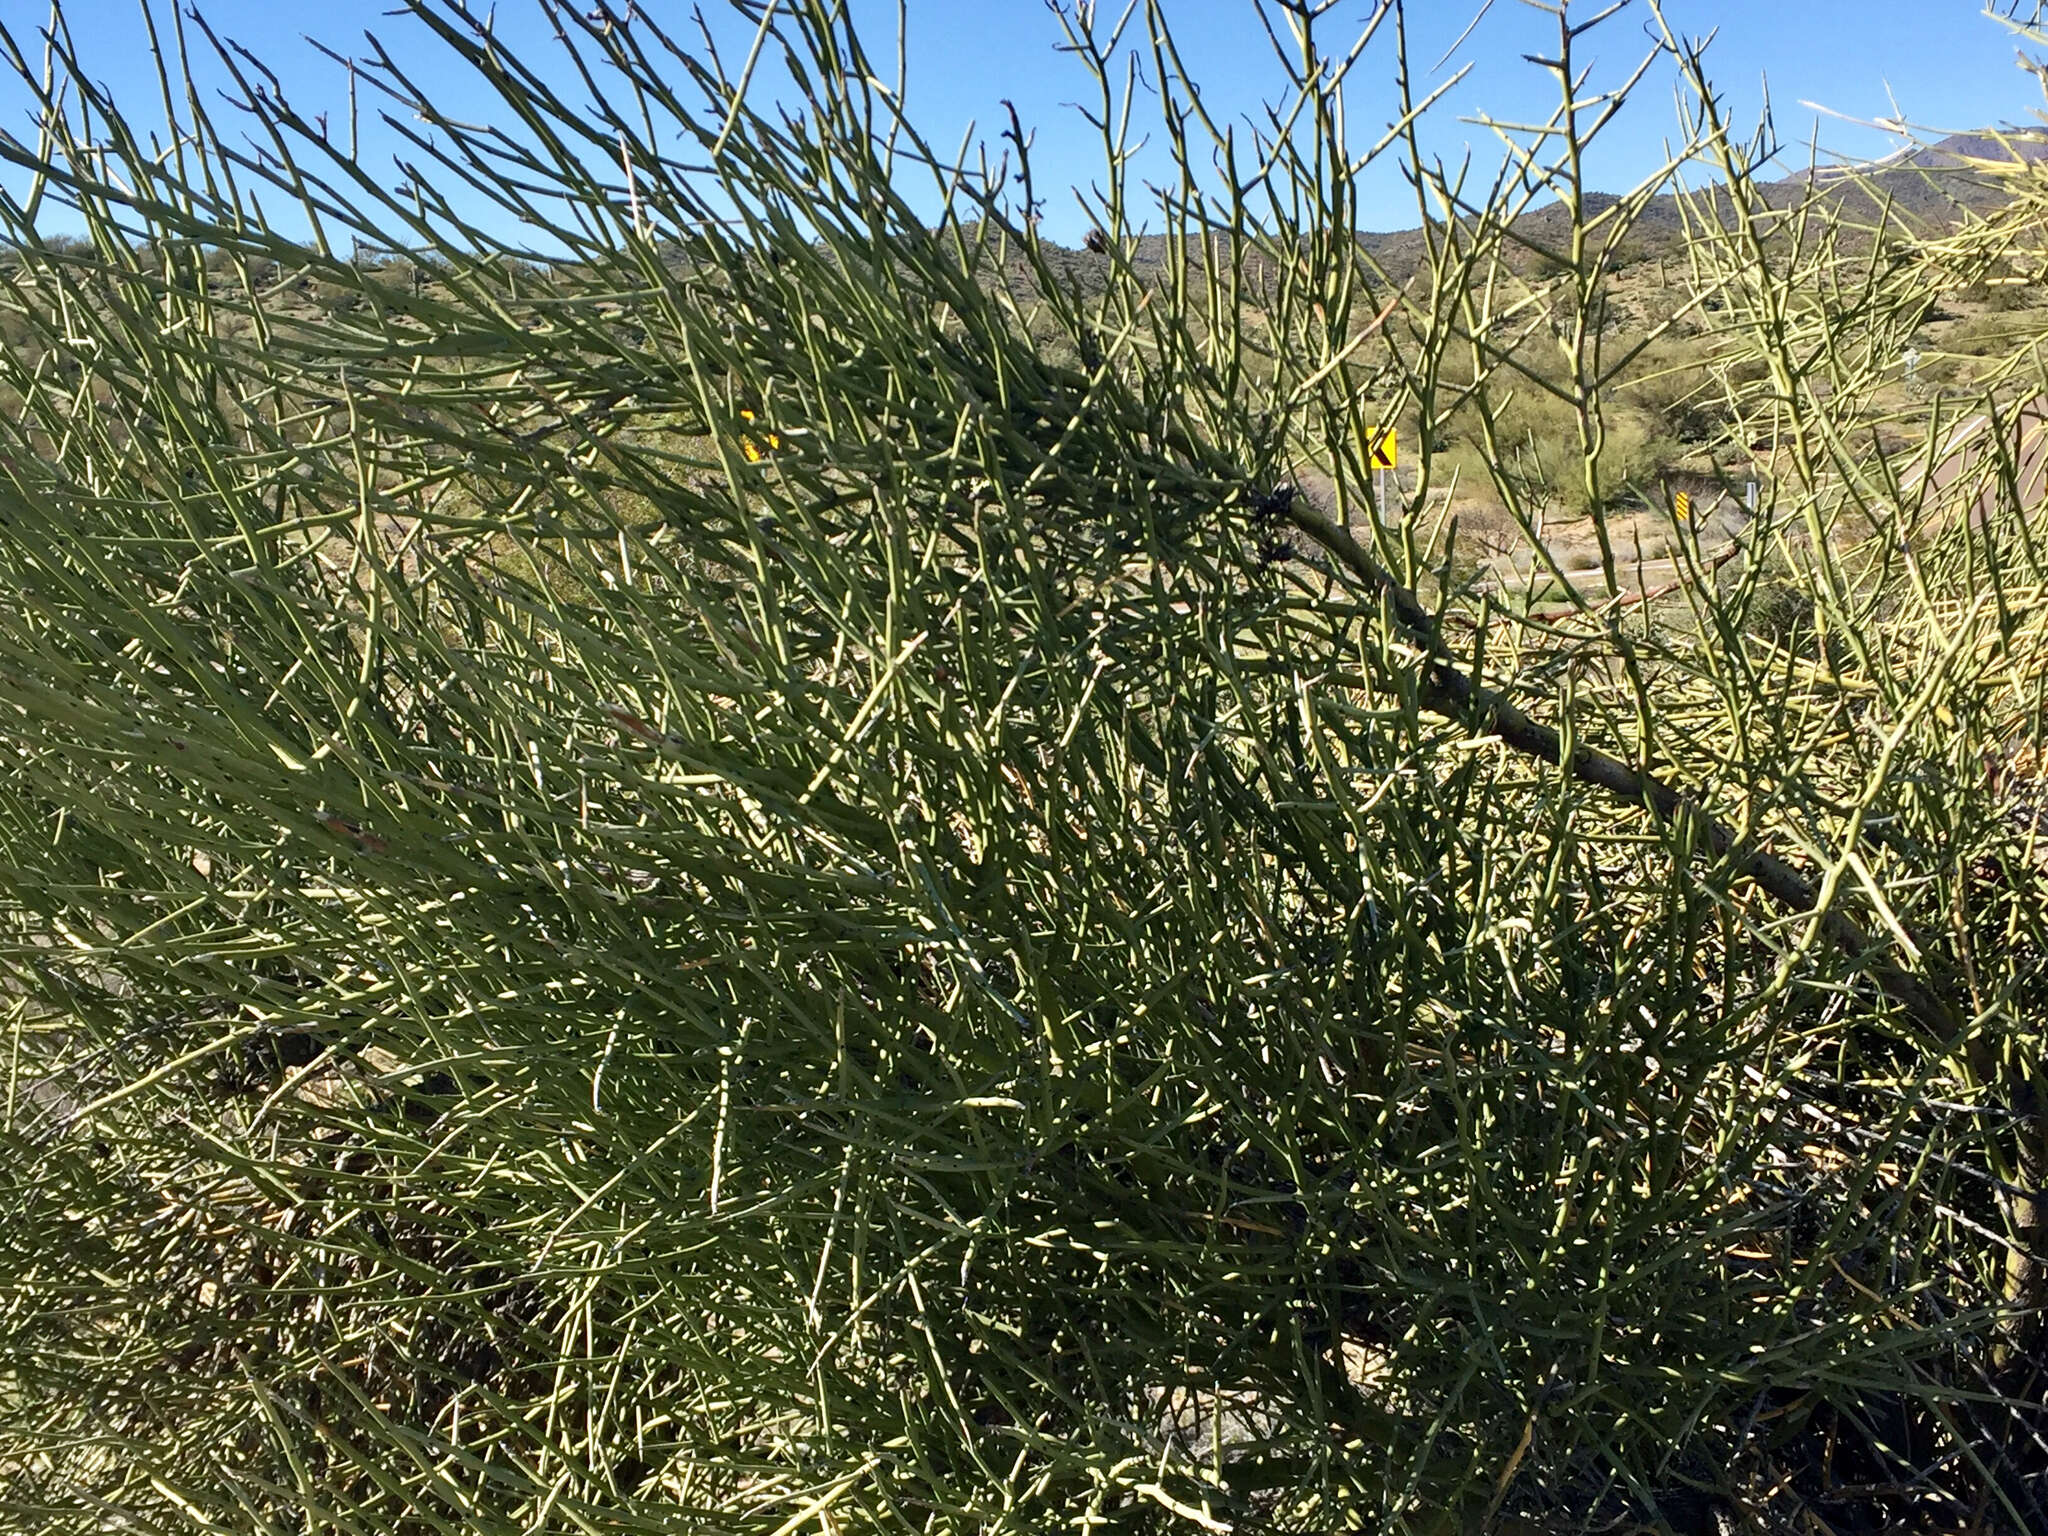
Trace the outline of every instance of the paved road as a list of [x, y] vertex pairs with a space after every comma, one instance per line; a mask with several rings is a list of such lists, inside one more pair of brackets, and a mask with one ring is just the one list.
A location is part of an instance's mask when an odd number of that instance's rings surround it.
[[[1624, 598], [1656, 595], [1688, 578], [1695, 565], [1672, 556], [1638, 557], [1639, 540], [1653, 548], [1668, 548], [1678, 535], [1661, 511], [1645, 511], [1614, 519], [1609, 528], [1615, 557], [1617, 583]], [[1712, 499], [1696, 494], [1693, 523], [1698, 542], [1697, 564], [1712, 567], [1725, 564], [1751, 517], [1738, 500], [1724, 495]], [[1605, 598], [1605, 583], [1590, 531], [1573, 528], [1568, 534], [1546, 542], [1565, 575], [1588, 601], [1599, 602]], [[1554, 583], [1555, 578], [1533, 552], [1524, 547], [1490, 563], [1489, 579], [1494, 591], [1515, 592]]]
[[[1946, 510], [1953, 492], [1975, 490], [1968, 513], [1973, 523], [1982, 524], [2000, 493], [1991, 458], [1994, 447], [1990, 416], [1978, 413], [1953, 427], [1930, 465], [1917, 466], [1901, 479], [1904, 505], [1936, 512]], [[2015, 484], [2022, 506], [2034, 509], [2048, 499], [2048, 394], [2029, 401], [2008, 419], [2015, 422], [2011, 449]], [[1980, 475], [1983, 483], [1972, 487]]]
[[[1995, 463], [1998, 448], [1992, 415], [1980, 412], [1950, 426], [1937, 451], [1901, 476], [1901, 505], [1917, 531], [1952, 517], [1964, 502], [1972, 525], [1982, 525], [2006, 491], [2003, 469]], [[2034, 511], [2048, 503], [2048, 395], [2041, 395], [2013, 411], [1999, 414], [2012, 433], [2005, 452], [2020, 505]], [[1727, 554], [1749, 521], [1745, 509], [1726, 496], [1705, 513], [1701, 529], [1701, 557], [1709, 564]], [[1668, 558], [1637, 563], [1625, 557], [1625, 537], [1617, 540], [1617, 573], [1626, 594], [1655, 594], [1684, 578], [1679, 563]], [[1524, 549], [1497, 563], [1495, 581], [1504, 592], [1527, 588], [1535, 578], [1533, 557]], [[1598, 601], [1605, 586], [1597, 567], [1587, 569], [1582, 547], [1565, 572], [1590, 600]]]

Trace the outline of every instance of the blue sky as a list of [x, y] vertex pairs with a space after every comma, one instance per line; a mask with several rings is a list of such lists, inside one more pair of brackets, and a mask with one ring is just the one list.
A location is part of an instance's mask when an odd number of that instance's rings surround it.
[[[1717, 34], [1708, 59], [1736, 120], [1753, 124], [1768, 82], [1780, 138], [1801, 147], [1817, 125], [1809, 100], [1857, 118], [1884, 118], [1897, 108], [1935, 132], [2033, 120], [2041, 88], [2015, 64], [2016, 38], [1971, 0], [1666, 0], [1666, 15], [1687, 35]], [[910, 113], [936, 143], [951, 151], [971, 123], [993, 144], [1007, 97], [1037, 134], [1038, 183], [1056, 188], [1090, 178], [1100, 162], [1094, 138], [1071, 105], [1088, 87], [1076, 65], [1057, 51], [1061, 30], [1043, 0], [908, 0]], [[276, 70], [302, 111], [345, 115], [345, 72], [307, 44], [310, 35], [345, 53], [360, 53], [368, 29], [444, 98], [452, 115], [491, 120], [494, 108], [460, 70], [422, 47], [417, 23], [387, 14], [400, 0], [200, 0], [216, 31], [245, 45]], [[1409, 0], [1409, 25], [1417, 74], [1428, 71], [1484, 6], [1487, 12], [1447, 65], [1419, 82], [1426, 90], [1469, 62], [1473, 71], [1434, 117], [1424, 140], [1431, 152], [1455, 159], [1470, 144], [1483, 165], [1497, 157], [1486, 130], [1460, 118], [1526, 119], [1548, 110], [1555, 86], [1521, 56], [1551, 50], [1556, 23], [1518, 0]], [[1251, 0], [1165, 0], [1167, 15], [1213, 105], [1234, 116], [1255, 111], [1280, 83]], [[88, 67], [142, 123], [161, 122], [138, 0], [63, 0]], [[1654, 169], [1677, 125], [1668, 72], [1657, 73], [1591, 161], [1591, 178], [1602, 187], [1620, 188]], [[1618, 81], [1647, 47], [1648, 0], [1635, 1], [1584, 42], [1596, 85]], [[1382, 41], [1360, 66], [1351, 100], [1355, 140], [1386, 122], [1394, 107], [1390, 48]], [[1391, 165], [1372, 182], [1362, 223], [1377, 229], [1417, 223], [1413, 197]], [[536, 58], [546, 53], [546, 30], [537, 0], [497, 0], [499, 29]], [[1823, 151], [1854, 156], [1883, 154], [1899, 140], [1825, 117], [1817, 121]], [[896, 0], [850, 0], [876, 52], [892, 63]], [[0, 0], [0, 20], [30, 44], [44, 10], [37, 0]], [[20, 83], [0, 74], [0, 126], [22, 135], [29, 125]], [[1086, 224], [1070, 197], [1054, 197], [1047, 210], [1048, 230], [1071, 240]], [[682, 34], [689, 9], [677, 0], [640, 0], [665, 25]], [[1371, 12], [1371, 0], [1342, 0], [1331, 21], [1355, 24]], [[369, 135], [365, 161], [388, 164], [389, 146]], [[728, 15], [717, 27], [730, 40], [746, 30]], [[1583, 2], [1573, 12], [1588, 17], [1601, 6]], [[168, 19], [168, 0], [155, 0], [160, 21]], [[0, 171], [0, 186], [19, 186], [19, 179]]]

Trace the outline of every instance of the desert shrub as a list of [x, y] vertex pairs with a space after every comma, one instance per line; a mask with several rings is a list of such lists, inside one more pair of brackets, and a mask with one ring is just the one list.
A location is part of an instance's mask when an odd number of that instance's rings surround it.
[[[240, 102], [279, 148], [264, 160], [190, 122], [185, 177], [110, 134], [129, 204], [76, 176], [79, 124], [48, 99], [52, 213], [265, 253], [306, 284], [266, 296], [264, 347], [221, 341], [210, 296], [1, 230], [66, 301], [66, 377], [0, 358], [23, 409], [0, 423], [0, 952], [11, 1033], [0, 1191], [0, 1510], [34, 1529], [1017, 1532], [1054, 1528], [1432, 1531], [1668, 1525], [1708, 1497], [1787, 1519], [1852, 1487], [1878, 1519], [2029, 1520], [2027, 1371], [2040, 1284], [2042, 904], [2011, 790], [2048, 646], [2034, 510], [2005, 504], [1922, 535], [1910, 568], [1866, 451], [1872, 356], [1891, 366], [1933, 279], [1889, 272], [1849, 338], [1839, 308], [1774, 304], [1856, 276], [1826, 244], [1757, 240], [1751, 176], [1692, 52], [1668, 36], [1735, 212], [1693, 208], [1733, 433], [1784, 460], [1763, 530], [1813, 596], [1818, 662], [1746, 640], [1741, 601], [1698, 572], [1677, 624], [1590, 582], [1559, 582], [1552, 616], [1440, 579], [1426, 484], [1354, 538], [1287, 488], [1302, 463], [1361, 486], [1379, 421], [1451, 420], [1498, 472], [1505, 539], [1582, 485], [1597, 539], [1612, 490], [1667, 450], [1608, 375], [1590, 312], [1540, 362], [1500, 336], [1528, 300], [1503, 203], [1473, 208], [1412, 290], [1385, 283], [1347, 230], [1359, 166], [1331, 70], [1282, 75], [1306, 99], [1253, 185], [1202, 179], [1216, 145], [1186, 140], [1156, 218], [1268, 274], [1241, 290], [1121, 259], [1140, 195], [1111, 136], [1086, 287], [1032, 225], [1028, 134], [991, 177], [933, 156], [836, 5], [735, 8], [804, 83], [803, 132], [645, 14], [555, 13], [582, 70], [566, 98], [514, 62], [481, 10], [419, 1], [448, 58], [376, 77], [487, 193], [571, 210], [540, 280], [446, 240], [418, 333], [363, 304], [383, 278], [260, 226], [203, 171], [226, 163], [297, 208], [336, 152], [272, 92]], [[1198, 122], [1158, 10], [1155, 71], [1130, 86], [1094, 7], [1059, 12], [1113, 125], [1129, 88], [1190, 134]], [[505, 135], [450, 119], [408, 82], [460, 65], [498, 99]], [[320, 195], [331, 242], [418, 243], [335, 181]], [[639, 216], [573, 145], [626, 146]], [[1583, 198], [1573, 153], [1503, 178]], [[930, 163], [949, 210], [935, 222], [893, 175]], [[1584, 37], [1562, 18], [1551, 71], [1570, 97]], [[82, 64], [61, 99], [122, 119]], [[1287, 9], [1308, 56], [1330, 58], [1328, 22]], [[1386, 305], [1378, 355], [1351, 342]], [[515, 298], [544, 281], [546, 328]], [[1424, 207], [1452, 201], [1417, 161]]]
[[1626, 398], [1647, 414], [1657, 435], [1687, 446], [1710, 443], [1724, 431], [1728, 422], [1725, 393], [1718, 387], [1709, 364], [1671, 345], [1648, 349], [1637, 362], [1626, 387]]
[[1495, 415], [1495, 447], [1475, 442], [1468, 425], [1460, 439], [1470, 450], [1460, 461], [1469, 483], [1483, 483], [1490, 472], [1515, 489], [1510, 493], [1569, 517], [1587, 517], [1597, 510], [1636, 504], [1686, 452], [1686, 446], [1660, 430], [1661, 421], [1625, 407], [1611, 412], [1597, 459], [1601, 494], [1596, 504], [1584, 472], [1585, 458], [1579, 447], [1576, 409], [1556, 396], [1525, 389], [1511, 396]]
[[2008, 357], [2043, 334], [2042, 327], [2022, 311], [2002, 307], [1992, 312], [1968, 318], [1956, 323], [1943, 339], [1940, 349], [1954, 357], [1982, 359]]
[[1916, 372], [1916, 378], [1923, 385], [1946, 385], [1965, 379], [1968, 375], [1968, 365], [1958, 356], [1924, 356]]
[[2002, 314], [2020, 307], [2019, 290], [2006, 283], [1978, 283], [1962, 289], [1959, 296], [1965, 301], [1980, 307], [1990, 314]]
[[1766, 579], [1757, 586], [1748, 609], [1749, 627], [1753, 632], [1778, 644], [1789, 643], [1801, 630], [1810, 630], [1816, 608], [1810, 595], [1782, 578]]

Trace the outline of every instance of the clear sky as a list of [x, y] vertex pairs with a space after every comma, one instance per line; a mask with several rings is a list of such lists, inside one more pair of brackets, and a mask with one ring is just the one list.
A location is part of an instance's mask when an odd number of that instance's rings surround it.
[[[1807, 100], [1857, 118], [1905, 117], [1936, 132], [2034, 120], [2042, 89], [2015, 64], [2016, 37], [1969, 0], [1666, 0], [1666, 15], [1687, 35], [1717, 34], [1708, 59], [1737, 121], [1754, 124], [1767, 78], [1780, 138], [1801, 147], [1818, 124], [1823, 152], [1870, 157], [1898, 146], [1897, 138], [1814, 113]], [[1094, 138], [1071, 105], [1088, 87], [1075, 62], [1057, 52], [1061, 28], [1044, 0], [908, 0], [910, 115], [949, 153], [972, 122], [994, 144], [1007, 97], [1037, 134], [1039, 185], [1061, 187], [1089, 178], [1100, 161]], [[1479, 112], [1514, 121], [1547, 111], [1555, 86], [1522, 56], [1552, 50], [1557, 23], [1520, 0], [1409, 0], [1410, 49], [1425, 89], [1469, 62], [1474, 70], [1433, 119], [1424, 141], [1431, 151], [1455, 159], [1469, 142], [1483, 164], [1497, 156], [1486, 130], [1462, 119]], [[345, 115], [345, 72], [307, 44], [309, 35], [344, 53], [362, 53], [364, 31], [374, 31], [421, 82], [444, 94], [452, 116], [492, 118], [492, 104], [445, 55], [423, 48], [418, 23], [388, 14], [401, 0], [199, 0], [212, 26], [274, 67], [300, 110]], [[1255, 112], [1281, 82], [1250, 0], [1164, 0], [1166, 13], [1213, 105], [1233, 115]], [[88, 67], [141, 122], [161, 122], [139, 0], [62, 0]], [[1590, 164], [1595, 183], [1617, 190], [1654, 168], [1677, 124], [1668, 71], [1655, 75]], [[1597, 85], [1617, 81], [1648, 46], [1649, 0], [1635, 0], [1585, 41]], [[1394, 106], [1390, 49], [1382, 42], [1361, 63], [1351, 99], [1355, 139], [1386, 121]], [[1406, 228], [1418, 222], [1413, 197], [1391, 166], [1374, 183], [1363, 222], [1371, 228]], [[548, 36], [538, 0], [497, 0], [498, 28], [526, 53], [545, 54]], [[896, 0], [849, 0], [876, 52], [892, 63]], [[0, 0], [0, 22], [28, 47], [45, 13], [40, 0]], [[0, 73], [0, 126], [24, 136], [30, 124], [21, 83]], [[1071, 240], [1086, 225], [1070, 197], [1053, 197], [1047, 209], [1048, 231]], [[689, 9], [677, 0], [639, 0], [668, 29], [685, 36]], [[1362, 23], [1373, 0], [1340, 0], [1330, 22]], [[721, 0], [705, 0], [722, 37], [745, 31]], [[388, 164], [390, 146], [368, 136], [365, 161]], [[1590, 17], [1606, 0], [1574, 2], [1574, 17]], [[19, 178], [0, 170], [0, 186], [19, 186]], [[154, 0], [160, 20], [168, 19], [168, 0]], [[1450, 63], [1426, 74], [1456, 44]]]

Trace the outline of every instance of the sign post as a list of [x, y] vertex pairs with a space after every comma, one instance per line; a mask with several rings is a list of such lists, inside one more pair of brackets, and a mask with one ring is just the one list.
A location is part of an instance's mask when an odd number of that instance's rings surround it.
[[1396, 429], [1389, 427], [1375, 437], [1372, 448], [1371, 463], [1376, 475], [1376, 510], [1380, 521], [1385, 524], [1387, 507], [1386, 484], [1387, 471], [1398, 469], [1398, 445]]

